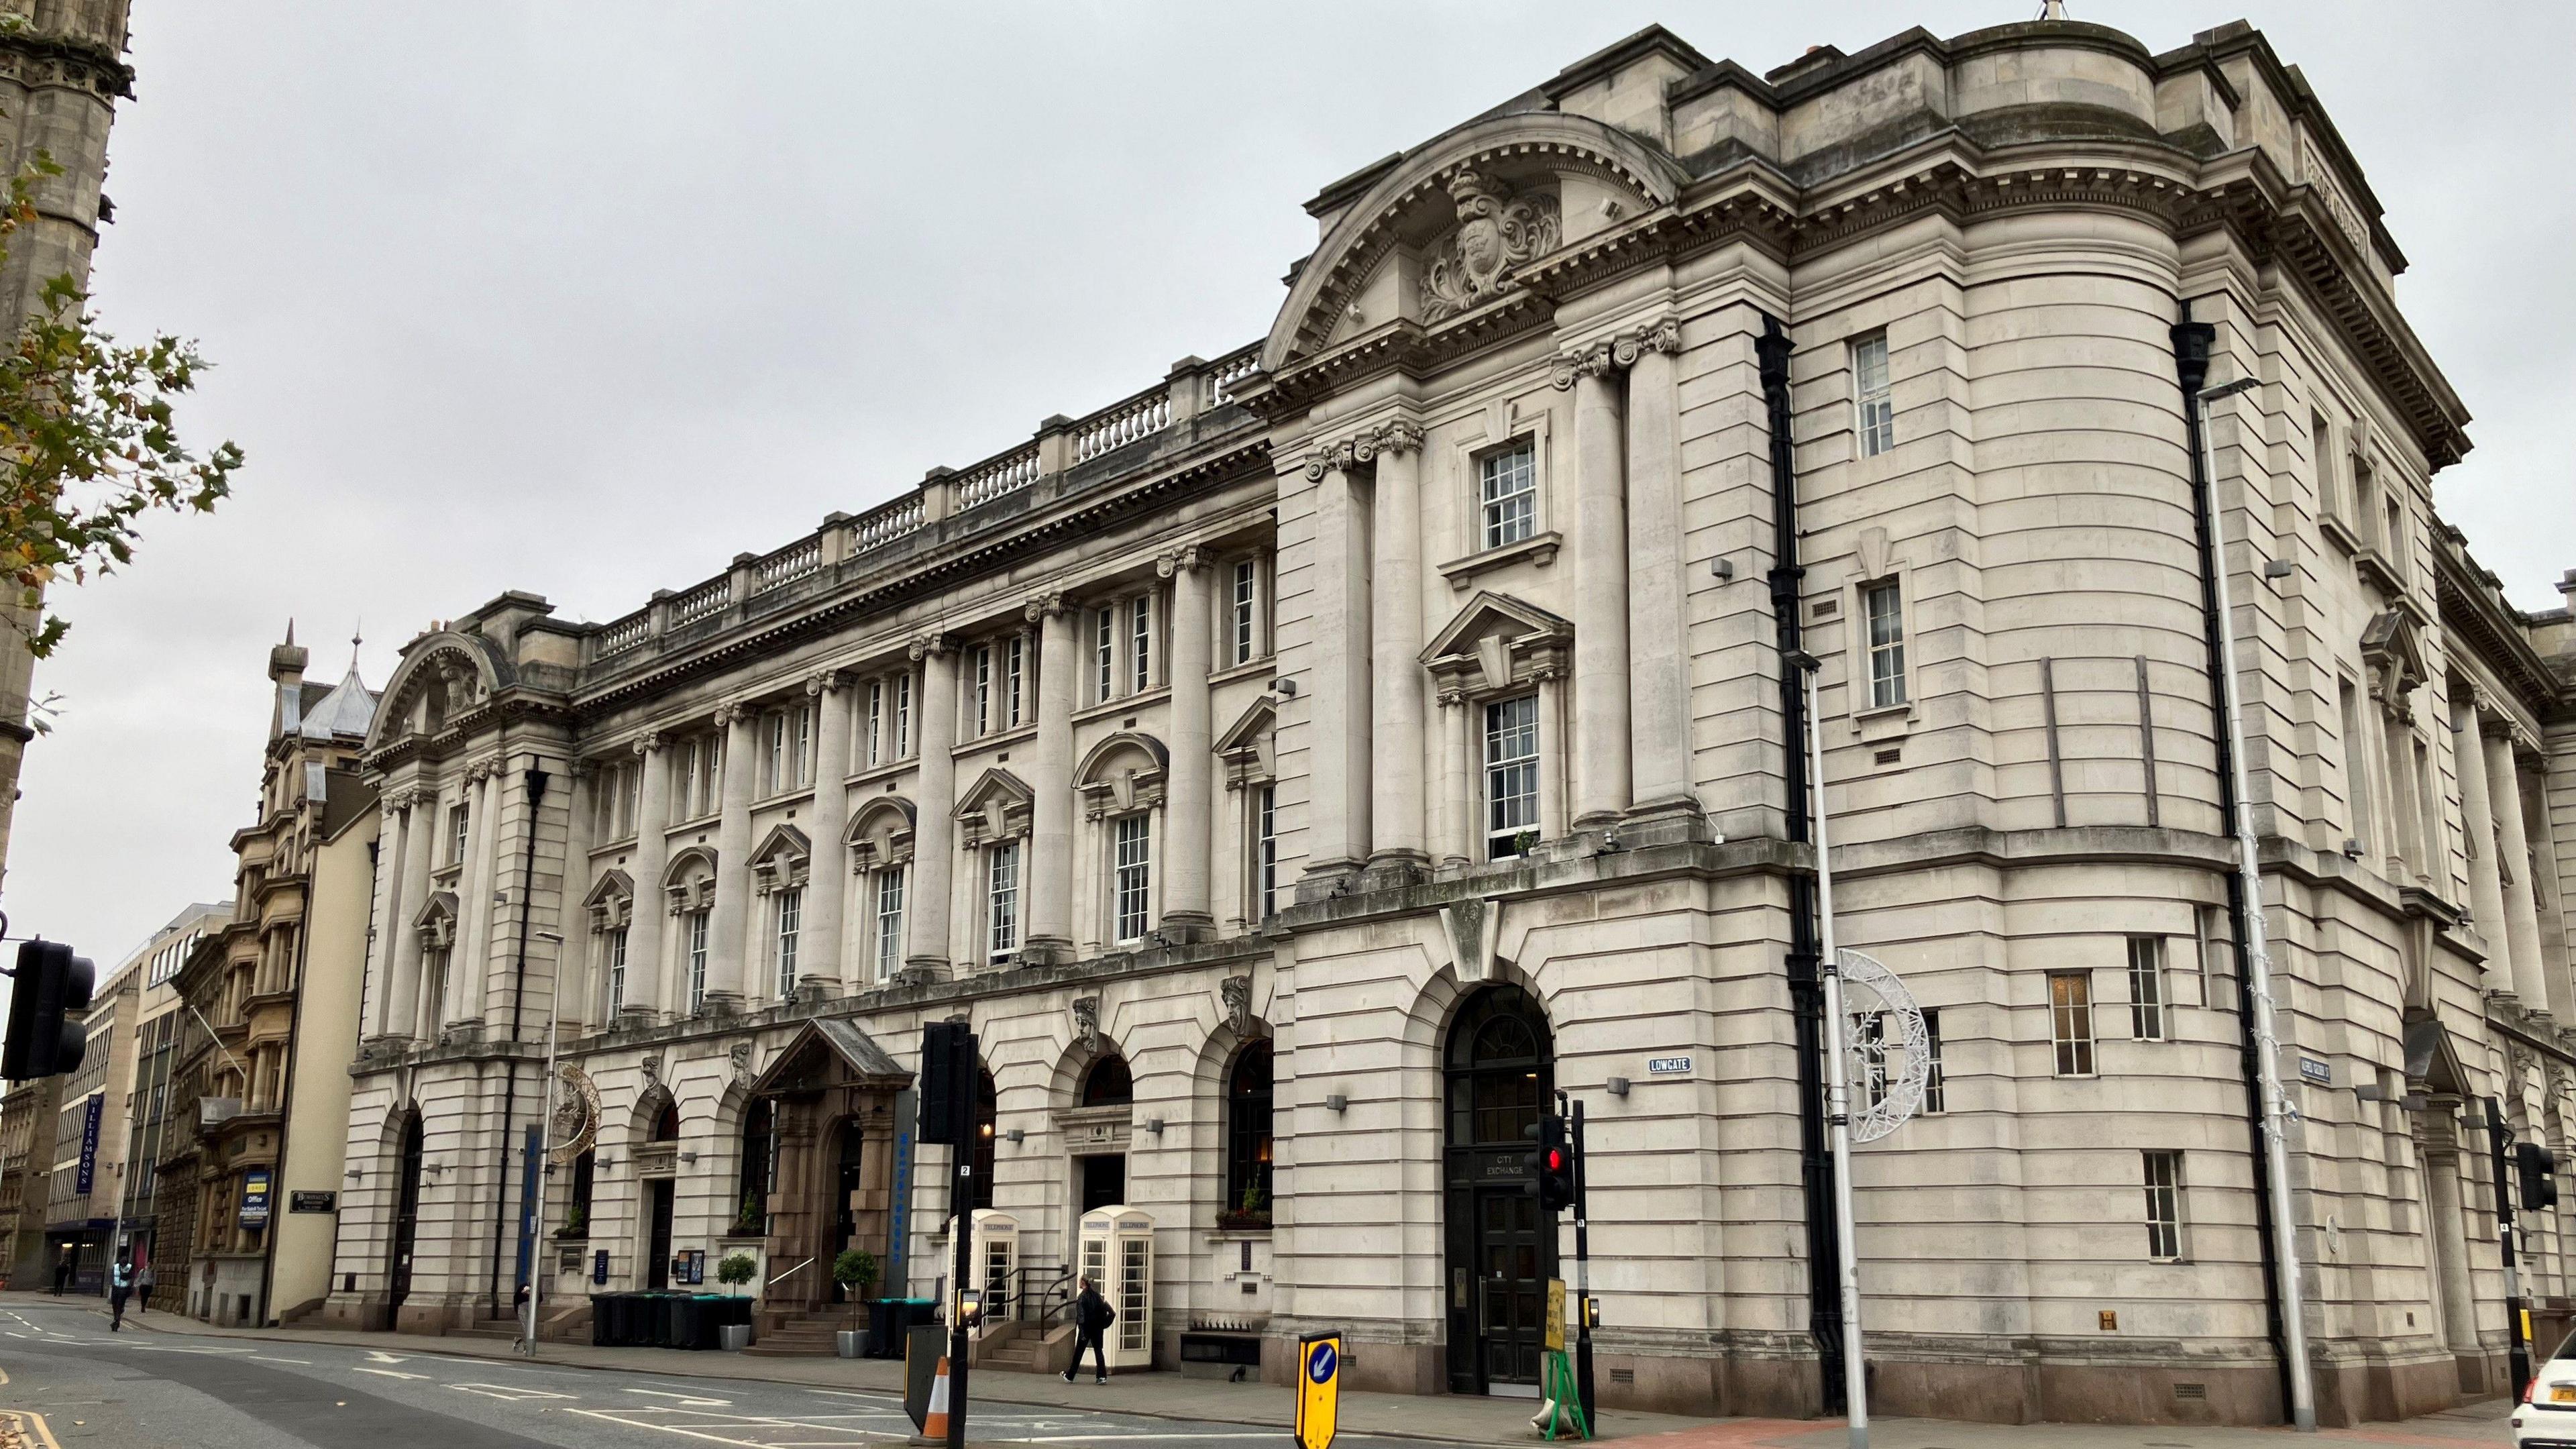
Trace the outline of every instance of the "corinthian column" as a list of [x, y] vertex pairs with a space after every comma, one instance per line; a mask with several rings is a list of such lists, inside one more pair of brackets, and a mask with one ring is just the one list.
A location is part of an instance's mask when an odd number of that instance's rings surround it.
[[446, 1002], [441, 1013], [444, 1026], [479, 1026], [482, 1019], [492, 920], [494, 826], [500, 793], [495, 781], [500, 762], [489, 758], [469, 765], [462, 794], [468, 809], [468, 849], [457, 876], [458, 914], [457, 935], [447, 979]]
[[1689, 656], [1676, 368], [1682, 333], [1678, 319], [1670, 318], [1617, 341], [1613, 358], [1627, 364], [1627, 636], [1630, 693], [1634, 711], [1631, 723], [1633, 814], [1696, 814], [1701, 809], [1691, 787]]
[[1630, 803], [1630, 692], [1628, 666], [1628, 543], [1626, 519], [1622, 404], [1609, 344], [1603, 342], [1559, 358], [1554, 385], [1574, 390], [1577, 479], [1572, 551], [1575, 565], [1573, 759], [1576, 776], [1574, 829], [1592, 829], [1612, 824]]
[[1367, 637], [1367, 559], [1349, 474], [1359, 461], [1349, 443], [1317, 452], [1307, 463], [1306, 475], [1317, 482], [1315, 570], [1312, 613], [1313, 693], [1309, 709], [1312, 794], [1308, 806], [1305, 876], [1327, 880], [1348, 874], [1364, 864], [1369, 842], [1369, 683], [1365, 654], [1358, 641]]
[[844, 902], [849, 886], [848, 848], [843, 834], [848, 814], [846, 781], [851, 745], [850, 701], [847, 677], [837, 670], [825, 670], [807, 679], [806, 690], [819, 716], [818, 723], [812, 856], [801, 926], [798, 996], [807, 1001], [834, 998], [844, 991]]
[[633, 747], [639, 770], [637, 831], [631, 878], [633, 891], [627, 941], [627, 968], [618, 1014], [626, 1025], [649, 1025], [659, 1017], [664, 1002], [663, 953], [666, 914], [662, 888], [668, 853], [669, 774], [659, 733], [647, 733], [638, 738]]
[[1033, 792], [1029, 871], [1028, 931], [1022, 958], [1033, 963], [1069, 960], [1073, 954], [1071, 911], [1073, 881], [1072, 796], [1074, 684], [1079, 668], [1076, 655], [1076, 611], [1060, 593], [1050, 592], [1027, 602], [1025, 617], [1039, 625], [1036, 702], [1038, 730], [1031, 784]]
[[749, 909], [750, 808], [757, 754], [755, 717], [746, 706], [731, 702], [717, 709], [714, 722], [724, 731], [716, 871], [708, 924], [709, 952], [705, 1004], [710, 1014], [722, 1015], [739, 1009], [745, 994], [744, 968]]
[[1210, 889], [1212, 699], [1209, 678], [1212, 640], [1207, 593], [1208, 572], [1194, 547], [1185, 547], [1160, 556], [1156, 571], [1172, 580], [1170, 770], [1165, 816], [1168, 836], [1163, 871], [1162, 922], [1179, 941], [1198, 940], [1213, 934], [1214, 922]]
[[2484, 733], [2487, 787], [2494, 813], [2498, 865], [2507, 876], [2501, 883], [2513, 987], [2525, 1010], [2547, 1013], [2550, 1005], [2533, 888], [2531, 855], [2511, 725], [2497, 720]]
[[427, 902], [436, 831], [431, 823], [432, 799], [416, 786], [393, 798], [402, 822], [395, 865], [394, 904], [380, 942], [390, 966], [380, 1029], [389, 1038], [408, 1039], [418, 1035], [417, 1012], [423, 949], [413, 922]]
[[906, 959], [906, 970], [931, 980], [944, 978], [950, 964], [950, 918], [955, 864], [954, 859], [956, 660], [954, 647], [943, 635], [932, 634], [912, 642], [910, 655], [922, 664], [920, 759], [915, 827], [915, 872], [918, 878], [909, 933], [914, 950]]
[[1371, 437], [1377, 454], [1372, 522], [1371, 627], [1371, 867], [1417, 868], [1428, 863], [1425, 816], [1424, 682], [1418, 656], [1423, 646], [1419, 469], [1422, 429], [1402, 420], [1378, 428]]
[[2499, 986], [2512, 982], [2509, 931], [2499, 871], [2499, 843], [2495, 828], [2495, 811], [2487, 775], [2486, 753], [2475, 706], [2468, 700], [2454, 700], [2452, 725], [2455, 761], [2460, 784], [2462, 812], [2468, 844], [2469, 910], [2480, 934], [2490, 948], [2490, 962]]

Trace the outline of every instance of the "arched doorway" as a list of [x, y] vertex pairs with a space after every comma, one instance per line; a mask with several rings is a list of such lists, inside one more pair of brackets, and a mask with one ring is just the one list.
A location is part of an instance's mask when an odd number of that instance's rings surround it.
[[[646, 1260], [646, 1288], [659, 1291], [669, 1288], [675, 1212], [675, 1180], [669, 1176], [645, 1180]], [[656, 1143], [677, 1143], [680, 1135], [680, 1118], [675, 1102], [666, 1097], [657, 1114], [649, 1141]]]
[[[1127, 1159], [1123, 1150], [1077, 1156], [1079, 1179], [1078, 1211], [1086, 1212], [1127, 1202]], [[1077, 1098], [1078, 1109], [1109, 1109], [1122, 1118], [1133, 1103], [1132, 1072], [1123, 1057], [1113, 1052], [1092, 1063], [1083, 1078]]]
[[1452, 1392], [1535, 1395], [1540, 1381], [1546, 1289], [1558, 1268], [1553, 1222], [1526, 1187], [1531, 1178], [1525, 1160], [1534, 1145], [1524, 1133], [1546, 1113], [1553, 1091], [1553, 1038], [1538, 1002], [1517, 986], [1496, 986], [1470, 996], [1453, 1019], [1444, 1046], [1445, 1208], [1449, 1365]]
[[390, 1317], [404, 1304], [410, 1288], [419, 1212], [424, 1143], [422, 1119], [416, 1110], [406, 1114], [398, 1148], [397, 1192], [389, 1261], [388, 1328], [395, 1326]]

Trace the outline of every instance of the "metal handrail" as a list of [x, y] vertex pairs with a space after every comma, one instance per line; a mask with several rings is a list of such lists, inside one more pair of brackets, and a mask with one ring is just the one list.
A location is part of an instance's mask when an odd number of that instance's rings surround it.
[[806, 1267], [812, 1265], [817, 1259], [810, 1257], [782, 1273], [768, 1280], [765, 1286], [772, 1287]]
[[[1069, 1287], [1075, 1276], [1071, 1267], [1039, 1264], [1023, 1264], [1004, 1276], [1004, 1299], [1015, 1321], [1029, 1322], [1043, 1334], [1058, 1314], [1068, 1311], [1073, 1301]], [[1033, 1301], [1043, 1305], [1035, 1319], [1021, 1319], [1019, 1309]], [[988, 1307], [988, 1321], [993, 1317]]]

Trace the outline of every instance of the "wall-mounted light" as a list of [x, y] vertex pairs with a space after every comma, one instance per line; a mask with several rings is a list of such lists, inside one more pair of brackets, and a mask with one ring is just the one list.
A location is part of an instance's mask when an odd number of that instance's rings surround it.
[[1283, 676], [1272, 680], [1271, 689], [1283, 697], [1294, 697], [1299, 690], [1295, 679]]
[[2360, 840], [2353, 838], [2347, 838], [2342, 844], [2342, 854], [2351, 859], [2360, 860], [2366, 852], [2366, 848]]
[[677, 1160], [682, 1164], [694, 1164], [697, 1160], [698, 1154], [692, 1151], [677, 1153]]
[[1328, 1110], [1338, 1114], [1346, 1111], [1348, 1104], [1348, 1098], [1341, 1094], [1329, 1094], [1324, 1101]]
[[1723, 557], [1711, 559], [1711, 572], [1714, 577], [1722, 581], [1731, 581], [1736, 574], [1731, 560]]
[[1606, 1089], [1611, 1096], [1624, 1098], [1629, 1095], [1631, 1084], [1630, 1079], [1619, 1076], [1611, 1076], [1607, 1082]]
[[353, 1167], [346, 1170], [344, 1177], [348, 1180], [354, 1181], [359, 1180], [363, 1177], [363, 1167]]
[[2274, 558], [2265, 560], [2263, 569], [2264, 577], [2277, 580], [2291, 577], [2294, 572], [2294, 563], [2287, 559]]
[[1023, 1129], [1013, 1128], [1004, 1133], [1005, 1140], [1015, 1145], [1022, 1143], [1025, 1139], [1025, 1133]]
[[605, 1154], [594, 1154], [594, 1169], [603, 1170], [611, 1168], [615, 1165], [616, 1161], [613, 1155]]
[[1165, 1131], [1165, 1120], [1160, 1118], [1148, 1118], [1143, 1125], [1146, 1131], [1159, 1137]]

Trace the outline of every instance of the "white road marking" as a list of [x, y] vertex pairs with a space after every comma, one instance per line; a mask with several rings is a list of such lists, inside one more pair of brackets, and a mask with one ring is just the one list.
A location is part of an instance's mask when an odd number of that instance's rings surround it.
[[653, 1389], [627, 1388], [623, 1392], [673, 1399], [688, 1407], [731, 1407], [731, 1400], [680, 1393], [670, 1393]]
[[570, 1400], [579, 1396], [523, 1386], [475, 1382], [447, 1384], [448, 1388], [512, 1402], [534, 1399]]
[[361, 1372], [404, 1380], [425, 1380], [428, 1376], [391, 1370], [361, 1367], [354, 1367], [352, 1371]]
[[252, 1355], [248, 1361], [294, 1364], [305, 1366], [310, 1366], [311, 1361], [298, 1359], [276, 1358], [258, 1355]]
[[390, 1365], [406, 1361], [405, 1357], [393, 1355], [381, 1350], [369, 1350], [367, 1355], [370, 1362]]

